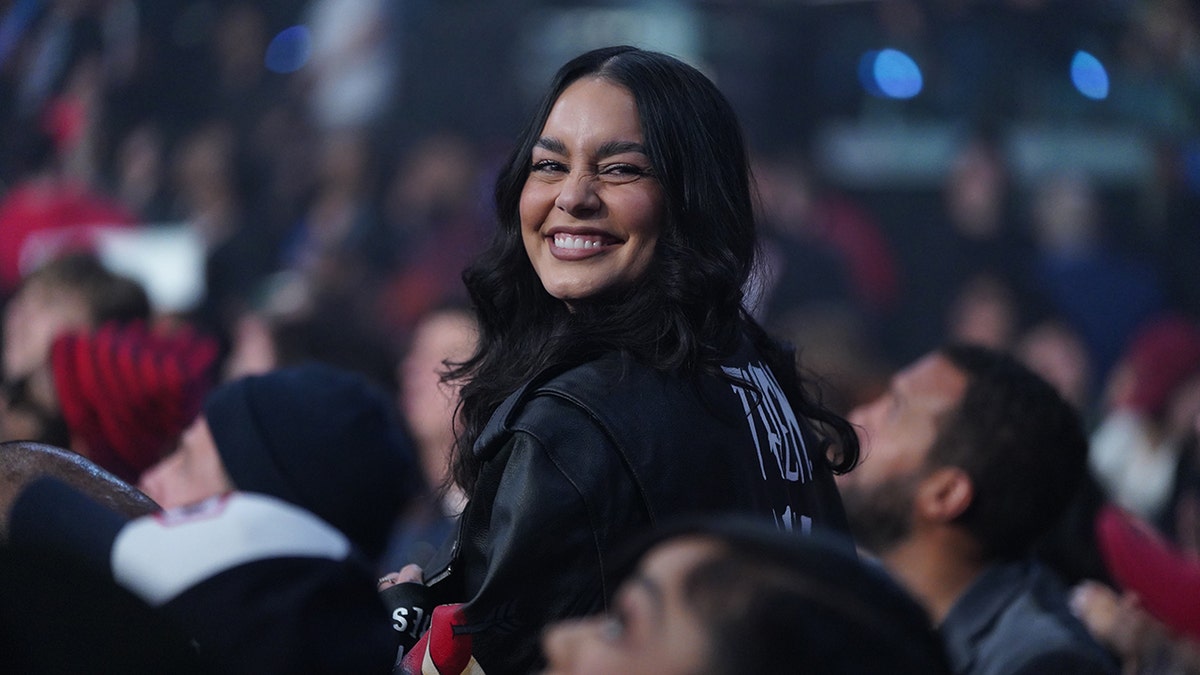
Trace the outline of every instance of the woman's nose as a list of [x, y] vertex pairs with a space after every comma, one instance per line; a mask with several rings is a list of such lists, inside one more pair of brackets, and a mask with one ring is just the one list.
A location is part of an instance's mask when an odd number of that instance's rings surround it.
[[560, 190], [555, 201], [555, 206], [567, 213], [578, 216], [589, 214], [599, 209], [600, 201], [595, 176], [584, 172], [573, 172], [562, 181]]

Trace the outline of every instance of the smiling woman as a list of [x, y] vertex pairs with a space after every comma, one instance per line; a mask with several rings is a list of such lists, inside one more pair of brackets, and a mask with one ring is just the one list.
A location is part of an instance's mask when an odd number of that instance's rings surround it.
[[[495, 191], [499, 228], [490, 246], [463, 275], [481, 326], [477, 351], [447, 376], [462, 383], [461, 432], [454, 455], [453, 478], [469, 498], [458, 536], [425, 571], [426, 587], [413, 569], [383, 583], [400, 633], [421, 635], [410, 619], [429, 616], [429, 603], [459, 605], [433, 612], [433, 628], [405, 660], [415, 668], [426, 655], [441, 672], [461, 672], [464, 662], [489, 673], [527, 672], [538, 665], [537, 635], [549, 621], [602, 610], [614, 581], [610, 556], [615, 545], [662, 519], [685, 513], [744, 513], [788, 531], [846, 528], [832, 472], [850, 469], [858, 459], [857, 441], [847, 422], [808, 398], [796, 373], [793, 354], [769, 338], [743, 307], [743, 288], [752, 269], [756, 242], [749, 175], [741, 131], [727, 100], [701, 72], [672, 57], [627, 46], [584, 53], [561, 68], [498, 178]], [[428, 647], [441, 634], [454, 646]]]
[[602, 78], [592, 77], [574, 82], [559, 97], [532, 152], [531, 170], [520, 197], [520, 220], [526, 252], [547, 293], [564, 302], [583, 301], [630, 286], [645, 273], [652, 260], [664, 211], [663, 190], [654, 177], [644, 145], [635, 99], [627, 89]]

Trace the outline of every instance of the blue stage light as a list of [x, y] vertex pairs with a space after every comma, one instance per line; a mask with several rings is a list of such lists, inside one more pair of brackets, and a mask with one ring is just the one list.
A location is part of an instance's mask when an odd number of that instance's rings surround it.
[[860, 81], [865, 90], [873, 96], [900, 99], [909, 99], [919, 94], [923, 86], [923, 79], [919, 66], [911, 57], [899, 50], [889, 48], [881, 50], [867, 52], [860, 59], [858, 72]]
[[267, 69], [273, 72], [284, 74], [295, 72], [304, 66], [308, 61], [311, 54], [311, 38], [308, 28], [302, 24], [284, 29], [272, 39], [267, 48], [264, 61]]
[[1072, 60], [1070, 70], [1072, 82], [1078, 91], [1086, 97], [1096, 100], [1101, 100], [1107, 97], [1109, 90], [1109, 78], [1106, 70], [1101, 62], [1096, 57], [1089, 53], [1081, 50], [1076, 52]]

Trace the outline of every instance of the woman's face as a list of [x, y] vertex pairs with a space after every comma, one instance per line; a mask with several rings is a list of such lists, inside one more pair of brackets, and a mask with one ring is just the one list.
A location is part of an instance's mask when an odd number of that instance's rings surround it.
[[550, 627], [543, 636], [542, 644], [548, 668], [543, 674], [597, 675], [610, 673], [672, 675], [703, 673], [709, 661], [711, 643], [708, 633], [684, 598], [684, 581], [693, 569], [716, 554], [719, 545], [712, 540], [698, 537], [684, 537], [659, 544], [644, 557], [637, 572], [622, 584], [614, 600], [612, 614], [558, 623]]
[[660, 184], [652, 174], [634, 98], [627, 89], [601, 78], [585, 78], [571, 84], [558, 98], [532, 151], [531, 168], [520, 198], [520, 219], [526, 252], [547, 293], [566, 302], [585, 299], [629, 285], [643, 275], [651, 263], [665, 213], [664, 198]]

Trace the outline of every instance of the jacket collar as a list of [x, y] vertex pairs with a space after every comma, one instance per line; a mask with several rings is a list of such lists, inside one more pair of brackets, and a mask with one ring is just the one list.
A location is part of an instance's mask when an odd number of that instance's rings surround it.
[[977, 652], [976, 645], [979, 640], [988, 634], [1006, 607], [1010, 605], [1019, 594], [1024, 586], [1022, 580], [1028, 573], [1028, 562], [1012, 562], [992, 565], [983, 571], [953, 605], [939, 628], [944, 640], [954, 672], [969, 672]]

